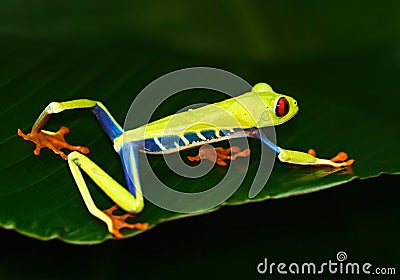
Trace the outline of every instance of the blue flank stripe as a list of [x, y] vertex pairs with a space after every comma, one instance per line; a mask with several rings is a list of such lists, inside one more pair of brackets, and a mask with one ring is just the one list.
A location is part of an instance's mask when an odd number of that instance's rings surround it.
[[198, 137], [196, 133], [192, 132], [190, 132], [185, 134], [184, 133], [184, 137], [188, 140], [190, 144], [196, 141], [204, 141]]
[[232, 133], [233, 132], [231, 132], [228, 130], [220, 130], [219, 133], [221, 137], [228, 136]]
[[[177, 148], [175, 144], [176, 143], [181, 147], [186, 146], [184, 141], [178, 136], [165, 136], [156, 138], [166, 150], [174, 149]], [[220, 137], [217, 137], [215, 130], [205, 130], [200, 132], [202, 136], [203, 136], [208, 140], [216, 139], [222, 137], [230, 135], [235, 132], [242, 131], [244, 130], [241, 128], [235, 128], [233, 133], [229, 130], [219, 130]], [[144, 140], [144, 150], [150, 152], [160, 152], [164, 151], [161, 146], [157, 144], [154, 138], [149, 138]], [[194, 132], [189, 132], [184, 134], [184, 138], [189, 142], [189, 145], [195, 142], [202, 142], [206, 141], [202, 139]]]
[[105, 111], [102, 107], [97, 104], [96, 105], [96, 106], [91, 109], [92, 111], [98, 119], [102, 126], [104, 130], [112, 140], [113, 140], [119, 136], [123, 133], [123, 129], [115, 122], [109, 114], [109, 113]]
[[180, 138], [179, 137], [178, 145], [181, 147], [185, 146], [185, 145], [184, 141]]
[[176, 148], [175, 142], [176, 144], [177, 142], [179, 146], [179, 141], [181, 140], [179, 136], [165, 136], [163, 137], [159, 137], [158, 139], [161, 144], [167, 149], [172, 149]]
[[144, 140], [144, 149], [145, 151], [154, 152], [161, 152], [162, 150], [159, 145], [156, 144], [153, 138], [149, 138]]
[[205, 131], [201, 131], [201, 134], [208, 140], [214, 139], [217, 138], [215, 131], [216, 130], [203, 130]]
[[[157, 139], [165, 149], [166, 150], [173, 149], [177, 148], [175, 144], [176, 142], [180, 147], [185, 146], [184, 142], [181, 140], [179, 136], [165, 136], [163, 137], [158, 137]], [[144, 140], [144, 150], [150, 152], [160, 152], [164, 151], [159, 144], [157, 144], [154, 138], [149, 138]]]

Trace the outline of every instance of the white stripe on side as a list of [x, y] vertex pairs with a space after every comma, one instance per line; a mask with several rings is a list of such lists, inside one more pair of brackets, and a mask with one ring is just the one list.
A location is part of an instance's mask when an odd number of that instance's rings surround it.
[[157, 145], [162, 149], [160, 150], [166, 151], [167, 150], [161, 143], [158, 139], [159, 138], [153, 138], [153, 139]]

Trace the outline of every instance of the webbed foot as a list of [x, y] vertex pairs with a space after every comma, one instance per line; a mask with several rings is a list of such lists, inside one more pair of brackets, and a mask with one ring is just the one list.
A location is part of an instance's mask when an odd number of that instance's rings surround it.
[[[348, 160], [348, 156], [347, 153], [343, 152], [339, 152], [337, 155], [329, 160], [322, 160], [321, 158], [321, 164], [316, 163], [319, 165], [329, 165], [335, 167], [345, 167], [350, 166], [356, 161], [353, 159]], [[316, 153], [314, 149], [309, 149], [307, 153], [313, 156], [316, 157]]]
[[114, 215], [113, 212], [120, 208], [116, 205], [114, 205], [114, 206], [108, 209], [102, 211], [106, 214], [106, 215], [110, 217], [112, 221], [112, 226], [111, 230], [109, 227], [109, 230], [115, 237], [120, 239], [124, 238], [124, 236], [120, 231], [120, 229], [126, 228], [144, 230], [148, 228], [149, 224], [147, 223], [138, 223], [132, 224], [125, 222], [126, 219], [130, 217], [134, 217], [137, 215], [129, 213], [128, 213], [121, 215]]
[[78, 151], [84, 154], [89, 153], [89, 148], [82, 146], [75, 146], [71, 145], [64, 139], [64, 135], [69, 134], [69, 129], [63, 126], [56, 132], [51, 132], [42, 130], [38, 131], [32, 131], [26, 135], [18, 128], [18, 135], [25, 140], [30, 141], [36, 144], [36, 149], [35, 147], [34, 154], [38, 157], [42, 148], [46, 148], [51, 149], [54, 153], [59, 155], [65, 160], [67, 160], [68, 155], [64, 153], [61, 149], [65, 148], [66, 149]]
[[217, 164], [222, 166], [226, 166], [227, 164], [224, 160], [234, 160], [238, 157], [245, 157], [249, 156], [251, 151], [248, 148], [242, 151], [241, 151], [239, 147], [235, 146], [226, 149], [221, 147], [214, 148], [209, 145], [205, 145], [200, 147], [198, 155], [193, 157], [191, 156], [186, 157], [191, 161], [199, 161], [203, 159], [206, 159], [216, 163]]

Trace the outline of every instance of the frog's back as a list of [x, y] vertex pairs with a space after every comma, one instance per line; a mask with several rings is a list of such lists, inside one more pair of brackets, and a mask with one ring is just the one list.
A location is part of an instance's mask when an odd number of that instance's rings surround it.
[[235, 98], [228, 99], [214, 104], [210, 104], [205, 106], [168, 116], [137, 128], [126, 132], [126, 137], [133, 141], [146, 139], [156, 137], [180, 135], [190, 132], [196, 133], [206, 130], [228, 130], [240, 127], [243, 128], [249, 128], [255, 126], [255, 121], [250, 117], [246, 116], [247, 111], [241, 103], [240, 100], [248, 95], [253, 93], [247, 93]]
[[145, 151], [155, 153], [161, 152], [166, 153], [201, 145], [212, 142], [221, 141], [229, 138], [231, 134], [237, 131], [249, 128], [254, 127], [256, 123], [253, 118], [249, 117], [249, 113], [240, 101], [251, 93], [247, 93], [235, 98], [228, 99], [218, 103], [208, 105], [191, 110], [168, 116], [124, 133], [124, 142], [139, 141], [144, 141], [146, 145]]

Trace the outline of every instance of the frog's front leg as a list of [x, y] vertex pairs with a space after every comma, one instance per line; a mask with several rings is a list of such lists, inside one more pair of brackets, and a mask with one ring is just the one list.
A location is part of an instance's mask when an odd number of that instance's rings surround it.
[[287, 150], [280, 148], [280, 153], [277, 155], [280, 161], [294, 164], [303, 165], [327, 166], [331, 166], [337, 168], [350, 166], [356, 161], [353, 159], [346, 160], [348, 157], [346, 153], [340, 151], [336, 156], [331, 159], [323, 159], [317, 158], [314, 150], [310, 149], [307, 153], [296, 151]]
[[[331, 162], [339, 163], [348, 161], [347, 162], [348, 166], [352, 165], [352, 162], [353, 164], [355, 160], [353, 159], [348, 160], [347, 161], [348, 157], [347, 153], [343, 152], [339, 152], [337, 155], [330, 159]], [[316, 153], [314, 149], [309, 149], [307, 153], [315, 157], [316, 157]]]
[[214, 148], [209, 145], [204, 145], [200, 147], [198, 155], [193, 157], [191, 156], [186, 157], [191, 161], [199, 161], [203, 159], [206, 159], [215, 163], [221, 166], [227, 166], [226, 160], [234, 160], [238, 157], [246, 157], [250, 155], [250, 149], [246, 149], [241, 151], [239, 147], [235, 146], [226, 149], [221, 147]]
[[281, 148], [277, 146], [268, 139], [261, 131], [253, 130], [248, 132], [248, 136], [260, 139], [261, 141], [275, 151], [280, 161], [300, 165], [309, 165], [320, 166], [320, 165], [336, 167], [345, 167], [350, 166], [354, 163], [354, 159], [347, 160], [347, 153], [341, 152], [336, 156], [330, 160], [317, 158], [314, 150], [310, 149], [308, 153], [298, 151], [286, 150]]

